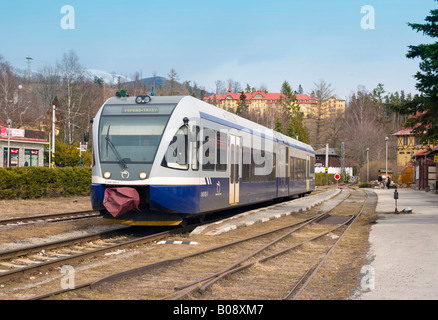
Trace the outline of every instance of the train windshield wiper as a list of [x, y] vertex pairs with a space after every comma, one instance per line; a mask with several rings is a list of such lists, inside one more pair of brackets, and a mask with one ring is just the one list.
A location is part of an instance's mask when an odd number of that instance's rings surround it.
[[109, 133], [110, 127], [111, 125], [108, 126], [107, 134], [105, 138], [106, 142], [106, 152], [108, 152], [108, 144], [111, 148], [111, 149], [121, 164], [123, 164], [123, 166], [125, 169], [128, 168], [126, 163], [120, 155], [112, 142], [109, 137]]

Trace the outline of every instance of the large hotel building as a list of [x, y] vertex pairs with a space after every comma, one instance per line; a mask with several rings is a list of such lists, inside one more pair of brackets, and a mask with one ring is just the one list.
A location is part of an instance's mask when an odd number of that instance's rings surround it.
[[[271, 93], [263, 90], [248, 92], [244, 92], [246, 99], [246, 103], [249, 107], [249, 112], [258, 112], [262, 114], [268, 109], [274, 109], [280, 106], [280, 98], [284, 98], [283, 93]], [[226, 94], [214, 94], [204, 98], [204, 101], [208, 102], [231, 112], [235, 112], [236, 109], [240, 100], [241, 92], [233, 93], [230, 86]], [[304, 94], [296, 94], [296, 103], [300, 106], [301, 112], [303, 112], [305, 119], [312, 116], [317, 116], [318, 108], [318, 103], [315, 97]], [[330, 99], [322, 101], [321, 110], [321, 117], [331, 117], [339, 114], [343, 115], [345, 111], [345, 100], [340, 100], [333, 97], [328, 98]]]

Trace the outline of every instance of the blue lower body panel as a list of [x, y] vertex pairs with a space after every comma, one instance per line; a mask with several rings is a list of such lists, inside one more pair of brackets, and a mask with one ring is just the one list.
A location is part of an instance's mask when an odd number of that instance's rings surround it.
[[[274, 181], [244, 182], [240, 179], [238, 195], [239, 200], [232, 203], [230, 195], [230, 182], [228, 178], [211, 178], [205, 179], [205, 184], [195, 185], [153, 185], [137, 187], [142, 200], [139, 208], [117, 218], [108, 217], [114, 222], [121, 223], [126, 220], [128, 224], [159, 225], [177, 225], [190, 215], [197, 215], [225, 209], [238, 205], [242, 206], [275, 199], [275, 198], [296, 195], [302, 195], [308, 192], [305, 180], [294, 180], [283, 178], [278, 178]], [[106, 210], [103, 204], [106, 186], [99, 184], [92, 184], [90, 192], [92, 209], [105, 212]], [[310, 180], [310, 190], [314, 189], [314, 181]]]
[[151, 185], [149, 197], [150, 203], [150, 209], [155, 210], [164, 210], [170, 212], [176, 212], [186, 214], [196, 214], [200, 212], [199, 199], [199, 190], [200, 186], [195, 186], [191, 185], [187, 186], [165, 186], [159, 185], [157, 186]]
[[105, 190], [105, 186], [100, 184], [91, 184], [90, 193], [91, 202], [93, 210], [97, 210], [98, 211], [103, 210], [106, 208], [103, 206], [103, 202]]

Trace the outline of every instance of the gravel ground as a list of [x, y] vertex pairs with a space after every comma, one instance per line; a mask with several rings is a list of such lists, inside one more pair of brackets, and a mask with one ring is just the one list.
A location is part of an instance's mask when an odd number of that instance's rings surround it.
[[[368, 236], [371, 226], [375, 220], [375, 212], [376, 198], [371, 202], [364, 213], [355, 223], [309, 286], [300, 298], [304, 300], [333, 299], [340, 300], [349, 298], [352, 292], [360, 286], [361, 277], [360, 270], [362, 266], [368, 264], [371, 258], [367, 254], [369, 250]], [[152, 262], [152, 257], [169, 258], [183, 255], [191, 251], [198, 251], [200, 246], [157, 245], [153, 244], [131, 249], [114, 254], [85, 261], [75, 267], [78, 272], [77, 284], [102, 275], [102, 271], [110, 273], [116, 269], [127, 269]], [[101, 228], [105, 228], [109, 225], [100, 219], [93, 218], [83, 220], [26, 226], [18, 228], [4, 227], [0, 234], [0, 247], [4, 250], [14, 246], [54, 240], [61, 237], [73, 236]], [[77, 197], [42, 200], [3, 200], [2, 205], [5, 209], [0, 218], [14, 217], [24, 215], [29, 215], [31, 207], [33, 215], [37, 213], [44, 214], [63, 211], [67, 212], [90, 209], [89, 197]], [[238, 229], [219, 236], [197, 236], [188, 238], [207, 247], [230, 241], [230, 238], [239, 237], [242, 233], [242, 229]], [[25, 282], [7, 285], [23, 289], [28, 294], [37, 293], [45, 286], [42, 292], [49, 291], [50, 285], [46, 275], [36, 276], [31, 285]], [[148, 298], [140, 295], [131, 296], [106, 295], [98, 292], [96, 296], [77, 293], [65, 296], [61, 299], [141, 299]], [[263, 229], [277, 227], [283, 218], [268, 222], [257, 224], [245, 228], [245, 234], [259, 232]], [[215, 292], [208, 295], [192, 296], [188, 299], [222, 299]], [[56, 287], [51, 290], [59, 289], [60, 271], [54, 271], [52, 279]], [[258, 266], [256, 270], [272, 273], [274, 266]], [[176, 237], [171, 240], [187, 240], [187, 237]], [[272, 296], [267, 295], [266, 299], [277, 299], [278, 295]], [[12, 299], [16, 299], [21, 297], [18, 292]], [[238, 294], [231, 299], [240, 299]], [[313, 213], [317, 212], [319, 208], [313, 208]], [[257, 296], [263, 296], [263, 292], [258, 292]], [[221, 283], [216, 287], [221, 290]], [[252, 297], [245, 296], [247, 300]], [[246, 275], [251, 277], [250, 273]]]
[[[14, 249], [20, 247], [68, 238], [80, 236], [88, 233], [101, 231], [116, 227], [115, 225], [109, 225], [98, 218], [52, 223], [22, 225], [18, 228], [13, 226], [0, 226], [0, 251]], [[4, 219], [28, 216], [49, 214], [53, 213], [68, 212], [91, 210], [90, 197], [80, 197], [55, 198], [28, 200], [0, 200], [1, 208], [0, 219]]]

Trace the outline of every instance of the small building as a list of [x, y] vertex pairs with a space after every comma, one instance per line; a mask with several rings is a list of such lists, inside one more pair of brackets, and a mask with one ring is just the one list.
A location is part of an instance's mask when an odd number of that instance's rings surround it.
[[405, 186], [409, 188], [412, 183], [415, 183], [414, 178], [414, 165], [412, 162], [408, 162], [406, 166], [402, 167], [400, 170], [400, 174], [397, 181], [399, 185]]
[[378, 170], [379, 174], [379, 176], [381, 176], [384, 181], [385, 181], [387, 177], [386, 175], [387, 173], [392, 182], [393, 180], [393, 171], [390, 169], [386, 170], [386, 168], [382, 168]]
[[[334, 148], [329, 148], [328, 153], [328, 173], [331, 174], [337, 174], [335, 173], [342, 174], [342, 169], [341, 158], [338, 153], [338, 149]], [[323, 148], [315, 150], [315, 173], [324, 173], [325, 171], [326, 148]], [[353, 176], [353, 167], [351, 166], [350, 159], [346, 157], [344, 166], [345, 174], [350, 177]]]
[[[44, 166], [44, 150], [49, 143], [45, 137], [45, 132], [39, 131], [19, 129], [10, 128], [10, 134], [9, 136], [7, 127], [0, 127], [0, 149], [3, 153], [3, 161], [0, 161], [0, 167], [8, 167], [37, 166]], [[9, 155], [9, 160], [8, 157], [8, 139], [10, 144]]]
[[417, 188], [420, 190], [437, 190], [437, 163], [438, 159], [434, 157], [438, 154], [438, 146], [434, 146], [431, 150], [424, 150], [415, 154], [412, 158], [415, 164], [415, 184], [413, 187]]

